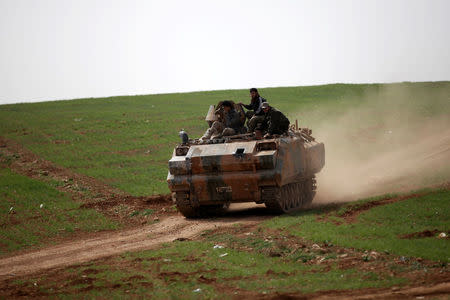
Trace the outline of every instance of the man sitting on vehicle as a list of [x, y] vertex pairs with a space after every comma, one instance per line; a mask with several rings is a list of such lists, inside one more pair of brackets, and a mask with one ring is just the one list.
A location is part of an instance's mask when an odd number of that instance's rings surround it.
[[259, 123], [263, 122], [264, 118], [264, 112], [262, 111], [262, 107], [261, 107], [264, 102], [266, 102], [266, 99], [265, 99], [259, 95], [258, 90], [255, 88], [251, 88], [250, 91], [251, 103], [247, 105], [246, 105], [242, 103], [238, 103], [247, 109], [246, 116], [248, 120], [247, 124], [248, 130], [248, 132], [253, 132]]
[[[219, 138], [223, 136], [229, 136], [237, 134], [242, 131], [242, 125], [239, 113], [234, 109], [232, 102], [228, 101], [223, 101], [221, 107], [215, 112], [221, 119], [212, 123], [211, 127], [207, 129], [205, 133], [200, 139], [205, 140]], [[224, 111], [223, 117], [220, 111], [221, 109], [225, 110]]]
[[262, 131], [266, 132], [264, 138], [270, 138], [274, 134], [278, 134], [278, 135], [286, 133], [288, 131], [290, 122], [286, 116], [281, 112], [275, 108], [270, 106], [268, 102], [264, 102], [262, 105], [262, 109], [264, 112], [264, 119], [261, 125], [258, 129]]

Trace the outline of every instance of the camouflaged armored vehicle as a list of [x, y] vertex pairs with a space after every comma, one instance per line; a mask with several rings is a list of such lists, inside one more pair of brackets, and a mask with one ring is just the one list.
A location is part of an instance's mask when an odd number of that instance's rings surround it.
[[196, 217], [214, 210], [227, 208], [230, 203], [247, 202], [264, 203], [268, 209], [276, 213], [282, 213], [289, 212], [309, 206], [313, 199], [316, 189], [315, 175], [324, 167], [325, 155], [324, 144], [316, 142], [311, 135], [311, 130], [292, 125], [286, 134], [266, 139], [259, 139], [252, 133], [231, 136], [205, 141], [188, 139], [187, 135], [182, 132], [182, 143], [177, 145], [169, 162], [169, 171], [167, 179], [175, 203], [179, 211], [186, 217]]

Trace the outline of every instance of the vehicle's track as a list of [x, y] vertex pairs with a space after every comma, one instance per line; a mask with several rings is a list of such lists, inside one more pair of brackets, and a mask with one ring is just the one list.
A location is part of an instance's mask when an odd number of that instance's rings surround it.
[[115, 255], [129, 251], [134, 251], [153, 248], [163, 243], [173, 241], [180, 238], [192, 238], [199, 234], [205, 230], [232, 225], [237, 223], [246, 224], [254, 224], [265, 218], [261, 216], [248, 217], [244, 219], [240, 217], [228, 217], [205, 220], [188, 220], [179, 216], [170, 216], [154, 224], [135, 229], [120, 231], [101, 233], [94, 237], [73, 241], [31, 252], [10, 257], [0, 259], [0, 280], [35, 273], [47, 269], [64, 267], [85, 262], [104, 257]]

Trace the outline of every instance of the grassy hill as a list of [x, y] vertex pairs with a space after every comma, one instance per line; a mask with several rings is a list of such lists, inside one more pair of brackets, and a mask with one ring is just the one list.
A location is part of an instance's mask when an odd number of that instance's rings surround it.
[[[205, 232], [192, 240], [180, 239], [161, 245], [158, 249], [129, 252], [60, 269], [52, 269], [28, 276], [10, 278], [0, 283], [0, 297], [97, 297], [134, 298], [138, 297], [171, 298], [278, 297], [296, 295], [363, 295], [377, 291], [417, 296], [407, 287], [424, 286], [448, 282], [449, 244], [450, 159], [448, 146], [450, 142], [450, 82], [428, 83], [368, 84], [354, 85], [344, 84], [304, 87], [269, 88], [259, 90], [270, 103], [287, 114], [291, 121], [298, 119], [301, 126], [313, 128], [313, 134], [327, 146], [325, 176], [319, 179], [319, 192], [331, 190], [335, 201], [337, 191], [347, 188], [351, 191], [362, 190], [371, 195], [385, 195], [363, 199], [363, 194], [354, 195], [358, 201], [341, 204], [323, 204], [312, 209], [279, 216], [269, 216], [259, 224], [225, 227]], [[136, 196], [167, 193], [167, 161], [179, 139], [178, 132], [182, 127], [193, 137], [199, 137], [207, 127], [204, 118], [209, 105], [225, 99], [249, 102], [247, 89], [190, 93], [86, 99], [0, 106], [0, 257], [87, 236], [99, 231], [144, 226], [159, 222], [156, 214], [164, 217], [176, 214], [170, 202], [152, 208], [146, 198], [123, 195], [110, 187], [114, 187]], [[448, 182], [439, 187], [394, 194], [400, 182], [407, 182], [413, 187]], [[246, 218], [246, 213], [259, 214], [258, 209], [229, 216]], [[51, 162], [40, 161], [39, 156]]]
[[[126, 96], [106, 98], [5, 105], [0, 106], [0, 135], [17, 141], [36, 154], [59, 165], [80, 173], [94, 177], [133, 195], [145, 195], [168, 192], [166, 183], [167, 163], [173, 148], [179, 139], [177, 133], [182, 127], [193, 137], [199, 137], [207, 127], [204, 118], [210, 104], [226, 99], [249, 103], [248, 90], [225, 90], [220, 91], [134, 96]], [[291, 120], [298, 118], [301, 126], [320, 128], [326, 123], [339, 122], [338, 117], [355, 108], [380, 103], [388, 99], [406, 98], [410, 109], [422, 119], [437, 118], [450, 114], [449, 98], [450, 90], [450, 82], [429, 83], [373, 84], [336, 84], [320, 86], [272, 88], [260, 89], [260, 93], [274, 106], [285, 112]], [[379, 122], [379, 115], [369, 120], [366, 115], [356, 113], [354, 116], [358, 129], [370, 128]], [[392, 101], [388, 105], [401, 111], [403, 104]]]

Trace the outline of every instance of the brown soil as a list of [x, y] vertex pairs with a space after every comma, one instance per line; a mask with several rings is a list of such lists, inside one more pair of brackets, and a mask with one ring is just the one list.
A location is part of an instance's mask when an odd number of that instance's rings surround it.
[[277, 294], [266, 298], [270, 299], [312, 299], [316, 300], [341, 299], [356, 299], [360, 300], [373, 299], [431, 299], [448, 299], [450, 292], [450, 282], [444, 282], [440, 283], [434, 283], [421, 286], [409, 286], [401, 288], [375, 289], [374, 288], [354, 290], [335, 290], [315, 293], [307, 295], [289, 294]]

